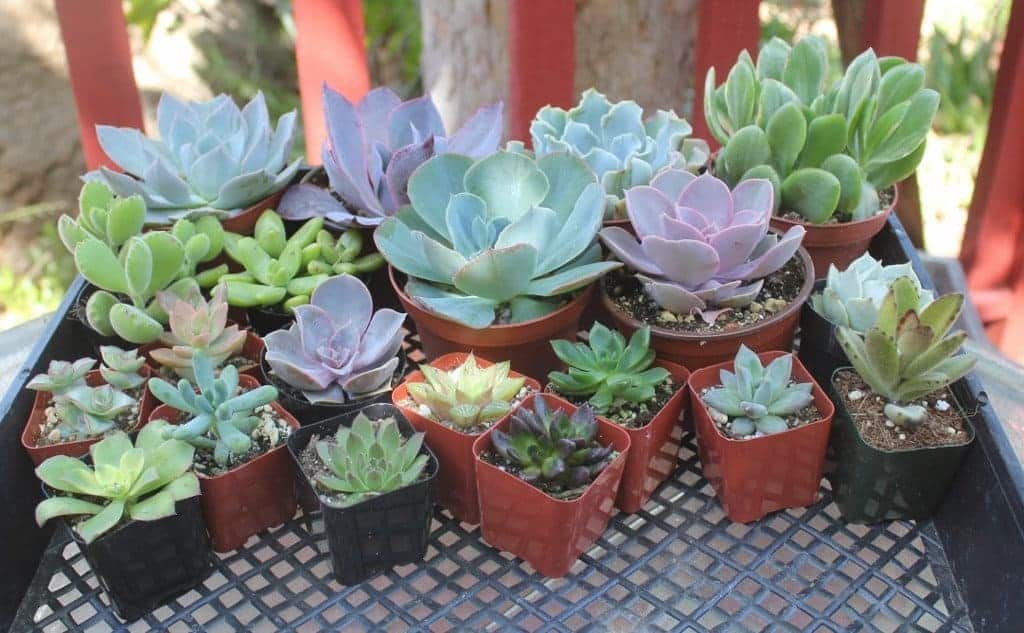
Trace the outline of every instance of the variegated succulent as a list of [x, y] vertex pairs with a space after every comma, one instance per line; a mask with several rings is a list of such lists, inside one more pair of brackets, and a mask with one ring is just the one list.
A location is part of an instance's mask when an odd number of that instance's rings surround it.
[[910, 263], [884, 266], [869, 254], [865, 253], [841, 272], [833, 265], [829, 266], [825, 286], [822, 291], [811, 296], [811, 305], [816, 312], [836, 325], [848, 327], [863, 334], [876, 323], [879, 309], [891, 285], [897, 278], [908, 277], [917, 288], [919, 299], [918, 310], [922, 309], [935, 298], [932, 291], [924, 289]]
[[469, 429], [482, 425], [488, 425], [501, 418], [511, 410], [513, 401], [526, 383], [526, 377], [509, 377], [510, 363], [506, 361], [485, 367], [480, 367], [471, 353], [462, 364], [448, 371], [426, 364], [420, 366], [425, 381], [407, 383], [409, 396], [416, 403], [427, 407], [434, 419], [451, 422], [459, 428]]
[[246, 340], [246, 333], [236, 325], [227, 325], [228, 305], [226, 299], [228, 290], [224, 284], [219, 284], [215, 289], [212, 297], [208, 303], [197, 289], [182, 297], [167, 293], [158, 293], [158, 299], [169, 316], [169, 330], [161, 335], [159, 342], [166, 346], [150, 351], [151, 358], [161, 365], [169, 368], [182, 378], [193, 380], [192, 357], [197, 350], [202, 350], [217, 368], [230, 358], [241, 353]]
[[[33, 390], [51, 392], [57, 423], [56, 430], [61, 441], [80, 440], [96, 437], [113, 429], [117, 417], [138, 403], [135, 399], [109, 384], [91, 387], [86, 384], [86, 376], [95, 364], [94, 359], [84, 358], [71, 363], [64, 361], [51, 361], [47, 373], [34, 376], [25, 387]], [[124, 375], [110, 374], [117, 383], [121, 377], [126, 382], [131, 382], [130, 365], [121, 363], [122, 357], [112, 352], [118, 348], [106, 347], [105, 358], [126, 371]], [[109, 369], [104, 367], [104, 376], [108, 376]]]

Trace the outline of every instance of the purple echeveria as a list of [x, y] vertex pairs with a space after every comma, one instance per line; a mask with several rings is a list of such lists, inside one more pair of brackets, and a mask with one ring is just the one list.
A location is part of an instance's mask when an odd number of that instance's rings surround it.
[[301, 390], [310, 402], [344, 402], [347, 395], [372, 393], [388, 385], [398, 364], [397, 354], [404, 338], [401, 329], [406, 315], [389, 309], [374, 312], [371, 295], [361, 281], [349, 275], [339, 275], [326, 280], [313, 291], [310, 304], [295, 307], [295, 323], [286, 330], [275, 331], [265, 337], [267, 361], [274, 373], [286, 383]]
[[663, 308], [678, 313], [699, 313], [710, 324], [726, 309], [747, 306], [760, 292], [765, 277], [785, 265], [798, 249], [805, 231], [802, 226], [794, 226], [781, 237], [768, 232], [773, 203], [773, 188], [767, 179], [744, 180], [731, 191], [723, 181], [708, 174], [697, 177], [682, 170], [671, 169], [662, 172], [647, 186], [632, 187], [625, 194], [627, 211], [637, 237], [618, 227], [605, 228], [599, 233], [603, 243], [623, 262], [635, 271], [649, 297]]
[[428, 94], [404, 102], [387, 87], [373, 89], [356, 105], [324, 84], [323, 103], [327, 134], [322, 151], [323, 165], [329, 180], [331, 192], [307, 183], [291, 187], [282, 200], [278, 210], [284, 218], [300, 220], [320, 216], [341, 225], [375, 226], [408, 203], [407, 186], [409, 177], [418, 166], [434, 155], [452, 152], [479, 159], [495, 151], [502, 135], [503, 107], [501, 102], [480, 108], [459, 130], [447, 137], [440, 114]]

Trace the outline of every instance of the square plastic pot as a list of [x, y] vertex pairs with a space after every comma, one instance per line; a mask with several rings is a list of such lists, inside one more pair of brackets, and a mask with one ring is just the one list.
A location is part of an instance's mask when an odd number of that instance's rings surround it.
[[[837, 326], [817, 312], [808, 300], [801, 309], [800, 322], [800, 345], [798, 355], [804, 365], [820, 385], [826, 385], [830, 380], [835, 370], [840, 367], [846, 367], [851, 364], [836, 337]], [[818, 280], [815, 284], [813, 293], [819, 293], [824, 289], [825, 280]]]
[[[480, 518], [473, 450], [473, 444], [484, 433], [476, 434], [463, 433], [420, 414], [416, 410], [399, 404], [408, 399], [408, 384], [425, 381], [422, 372], [418, 370], [411, 373], [402, 384], [392, 392], [392, 401], [402, 412], [416, 430], [425, 433], [425, 440], [439, 461], [438, 483], [434, 489], [434, 498], [437, 503], [449, 509], [456, 518], [468, 524], [479, 524]], [[444, 355], [431, 362], [431, 366], [446, 371], [459, 367], [470, 354], [458, 352]], [[533, 378], [527, 377], [526, 384], [533, 392], [540, 392], [540, 383]], [[477, 365], [487, 367], [494, 364], [485, 359], [477, 358]], [[519, 372], [510, 371], [511, 377], [523, 377]]]
[[[703, 389], [720, 385], [719, 371], [723, 369], [733, 371], [733, 362], [723, 363], [695, 371], [690, 375], [689, 388], [699, 453], [703, 473], [713, 487], [731, 521], [746, 523], [757, 520], [776, 510], [808, 506], [815, 502], [821, 482], [834, 408], [826, 393], [794, 355], [792, 377], [799, 382], [813, 382], [814, 404], [822, 415], [818, 420], [777, 434], [739, 440], [726, 437], [717, 428], [700, 396]], [[786, 353], [777, 351], [758, 354], [764, 365]]]
[[[289, 438], [288, 448], [299, 472], [304, 495], [314, 499], [322, 513], [335, 576], [340, 583], [347, 585], [355, 584], [392, 567], [421, 561], [425, 555], [433, 511], [431, 488], [438, 471], [437, 459], [425, 444], [420, 453], [430, 455], [425, 477], [416, 483], [345, 508], [337, 508], [318, 502], [312, 483], [300, 465], [299, 456], [313, 438], [334, 435], [340, 426], [349, 426], [361, 411], [353, 411], [313, 425], [303, 427]], [[373, 404], [361, 410], [371, 421], [393, 416], [403, 437], [410, 437], [415, 431], [396, 406], [388, 404]]]
[[[630, 447], [629, 435], [620, 427], [599, 417], [598, 442], [613, 447], [619, 453], [578, 498], [568, 501], [553, 498], [529, 483], [483, 460], [480, 456], [492, 448], [491, 433], [485, 433], [478, 438], [473, 447], [476, 468], [482, 536], [490, 545], [513, 554], [528, 562], [539, 574], [554, 578], [566, 575], [578, 557], [592, 545], [605, 531], [614, 508], [615, 500]], [[534, 398], [544, 398], [550, 408], [572, 413], [576, 406], [552, 394], [538, 394], [529, 397], [517, 406], [531, 406]], [[491, 428], [507, 429], [511, 417], [507, 417]]]

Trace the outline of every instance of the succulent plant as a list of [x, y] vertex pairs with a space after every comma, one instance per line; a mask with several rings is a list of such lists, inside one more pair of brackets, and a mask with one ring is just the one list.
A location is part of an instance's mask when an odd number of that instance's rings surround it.
[[59, 398], [55, 398], [55, 406], [57, 407], [58, 429], [62, 440], [73, 438], [82, 439], [95, 437], [114, 429], [116, 418], [138, 404], [138, 400], [107, 384], [94, 387], [79, 387], [68, 392]]
[[156, 109], [160, 140], [149, 139], [137, 129], [97, 125], [97, 136], [103, 151], [126, 173], [121, 173], [102, 167], [86, 175], [87, 180], [100, 180], [121, 196], [141, 195], [147, 207], [146, 224], [166, 225], [179, 218], [206, 215], [228, 217], [284, 188], [294, 178], [302, 159], [288, 162], [294, 138], [296, 113], [292, 111], [281, 116], [272, 130], [264, 96], [259, 92], [241, 111], [229, 96], [223, 94], [204, 102], [183, 102], [167, 94], [163, 94]]
[[363, 232], [355, 228], [345, 230], [336, 240], [327, 229], [319, 231], [316, 238], [316, 243], [319, 247], [319, 256], [307, 264], [307, 273], [312, 274], [340, 274], [363, 275], [367, 274], [382, 267], [385, 262], [383, 256], [378, 253], [372, 253], [361, 255], [364, 244]]
[[123, 350], [114, 346], [100, 346], [100, 351], [103, 362], [100, 368], [101, 375], [108, 384], [120, 390], [127, 390], [136, 389], [142, 386], [146, 379], [139, 371], [145, 363], [145, 357], [139, 357], [137, 349]]
[[82, 358], [72, 362], [57, 360], [50, 361], [47, 372], [33, 377], [25, 386], [30, 389], [49, 392], [55, 397], [64, 395], [69, 391], [76, 388], [86, 386], [86, 376], [97, 362], [91, 358]]
[[885, 417], [902, 427], [917, 428], [927, 419], [927, 409], [914, 402], [960, 378], [973, 368], [977, 358], [967, 353], [954, 355], [967, 335], [962, 331], [947, 336], [963, 305], [963, 294], [949, 294], [936, 299], [921, 309], [921, 293], [909, 277], [899, 277], [893, 282], [880, 307], [875, 324], [864, 335], [846, 327], [839, 327], [837, 338], [855, 370], [874, 392], [888, 401], [884, 408]]
[[587, 404], [577, 408], [572, 414], [550, 407], [543, 396], [536, 396], [513, 411], [507, 432], [495, 428], [491, 433], [494, 450], [511, 465], [517, 468], [522, 479], [556, 496], [560, 493], [573, 493], [595, 479], [614, 459], [613, 446], [601, 446], [597, 440], [598, 423], [593, 411]]
[[539, 110], [530, 127], [533, 149], [538, 158], [551, 153], [567, 152], [583, 159], [597, 175], [606, 195], [605, 219], [624, 217], [623, 200], [624, 191], [633, 186], [649, 184], [652, 177], [665, 168], [684, 169], [695, 173], [706, 164], [710, 149], [704, 140], [688, 138], [692, 132], [690, 124], [671, 111], [659, 110], [644, 122], [642, 108], [631, 100], [612, 103], [602, 94], [592, 88], [585, 91], [577, 105], [568, 110], [548, 105]]
[[524, 154], [500, 151], [476, 162], [466, 156], [450, 153], [430, 159], [418, 168], [409, 181], [410, 207], [382, 223], [373, 235], [379, 251], [390, 264], [410, 277], [404, 290], [428, 309], [471, 328], [483, 329], [495, 322], [498, 310], [507, 311], [507, 322], [516, 323], [545, 315], [560, 307], [560, 297], [585, 286], [621, 264], [600, 261], [600, 247], [594, 239], [602, 221], [603, 193], [592, 172], [580, 159], [566, 154], [552, 154], [535, 161]]
[[278, 395], [276, 387], [264, 385], [239, 394], [239, 372], [233, 365], [227, 365], [215, 376], [213, 363], [202, 351], [196, 351], [192, 358], [197, 394], [189, 380], [181, 379], [176, 387], [160, 378], [152, 378], [149, 383], [150, 390], [157, 399], [173, 408], [192, 416], [190, 420], [180, 425], [170, 427], [164, 432], [167, 437], [183, 440], [197, 447], [212, 451], [217, 465], [225, 466], [247, 452], [251, 445], [251, 433], [261, 420], [254, 411], [275, 401]]
[[141, 233], [146, 212], [145, 204], [140, 196], [116, 197], [111, 189], [101, 182], [85, 182], [79, 193], [79, 212], [76, 218], [63, 213], [58, 221], [58, 233], [63, 243], [69, 252], [73, 253], [77, 244], [90, 237], [101, 241], [111, 249], [117, 251], [129, 238]]
[[167, 424], [158, 420], [149, 424], [140, 431], [134, 445], [124, 432], [112, 434], [90, 447], [91, 467], [79, 459], [63, 455], [51, 456], [36, 468], [36, 474], [52, 491], [68, 493], [64, 496], [52, 496], [37, 504], [35, 518], [40, 527], [55, 517], [77, 517], [82, 519], [74, 525], [74, 529], [87, 545], [114, 528], [126, 518], [138, 521], [153, 521], [175, 514], [175, 502], [200, 495], [200, 487], [196, 475], [190, 472], [195, 449], [182, 441], [162, 438]]
[[479, 365], [471, 353], [462, 364], [448, 371], [425, 364], [419, 366], [424, 378], [424, 382], [408, 383], [409, 397], [418, 404], [428, 407], [433, 417], [438, 420], [448, 421], [461, 428], [469, 429], [482, 425], [487, 425], [501, 418], [511, 410], [513, 402], [527, 381], [525, 377], [509, 377], [510, 362], [506, 361], [485, 367]]
[[321, 217], [340, 225], [374, 227], [410, 202], [407, 193], [409, 177], [420, 164], [435, 155], [452, 152], [480, 159], [496, 150], [502, 131], [502, 106], [500, 102], [481, 108], [457, 131], [447, 138], [441, 117], [429, 95], [403, 102], [392, 90], [383, 87], [369, 91], [357, 105], [324, 84], [323, 103], [327, 133], [322, 152], [323, 165], [329, 180], [331, 192], [306, 182], [290, 188], [281, 202], [282, 215], [290, 219]]
[[733, 437], [748, 437], [756, 432], [766, 435], [782, 432], [789, 428], [784, 416], [795, 414], [813, 402], [812, 383], [797, 383], [792, 380], [792, 354], [787, 354], [776, 358], [764, 367], [756, 353], [742, 344], [734, 360], [733, 372], [724, 369], [720, 371], [721, 386], [709, 389], [702, 397], [705, 404], [728, 416], [730, 420], [729, 431]]
[[300, 390], [311, 403], [342, 403], [352, 397], [371, 393], [388, 387], [398, 365], [398, 355], [403, 339], [401, 328], [406, 315], [390, 309], [373, 310], [372, 297], [362, 282], [348, 274], [328, 278], [314, 291], [310, 304], [295, 308], [295, 323], [286, 330], [273, 331], [265, 337], [266, 359], [274, 374], [285, 383]]
[[319, 474], [315, 480], [324, 488], [342, 495], [340, 503], [328, 498], [331, 505], [346, 507], [415, 483], [420, 477], [429, 461], [428, 454], [420, 454], [424, 433], [416, 433], [404, 439], [393, 416], [372, 421], [361, 411], [353, 420], [351, 428], [340, 426], [333, 439], [316, 441], [315, 449], [322, 463], [329, 468], [332, 474]]
[[666, 170], [653, 179], [650, 186], [635, 187], [626, 192], [627, 210], [637, 237], [618, 227], [607, 227], [600, 232], [601, 240], [615, 256], [636, 272], [648, 296], [663, 308], [676, 313], [698, 313], [710, 324], [726, 309], [747, 306], [760, 292], [765, 277], [785, 265], [798, 249], [805, 232], [803, 227], [793, 226], [781, 238], [768, 231], [774, 191], [767, 180], [755, 179], [742, 182], [731, 191], [724, 182], [707, 173], [698, 177], [681, 170]]
[[705, 81], [705, 116], [712, 134], [724, 145], [715, 162], [715, 173], [732, 185], [751, 178], [769, 178], [776, 192], [775, 210], [796, 211], [810, 223], [825, 223], [836, 214], [840, 220], [862, 220], [880, 211], [879, 193], [914, 172], [923, 155], [926, 136], [939, 103], [937, 92], [923, 88], [924, 72], [921, 66], [896, 57], [877, 58], [871, 48], [853, 60], [840, 80], [826, 90], [829, 69], [825, 46], [819, 38], [809, 35], [792, 47], [775, 37], [761, 48], [756, 66], [746, 51], [742, 52], [724, 84], [715, 88], [715, 70], [710, 68]]
[[227, 325], [228, 304], [226, 300], [227, 288], [225, 284], [218, 284], [209, 303], [205, 300], [199, 290], [195, 289], [184, 297], [179, 297], [170, 293], [160, 293], [157, 298], [169, 316], [169, 331], [163, 333], [159, 340], [165, 347], [151, 350], [150, 355], [155, 362], [171, 369], [182, 378], [193, 380], [192, 358], [196, 350], [202, 350], [215, 367], [219, 367], [228, 359], [241, 353], [246, 340], [246, 333], [236, 325]]
[[875, 324], [879, 308], [893, 281], [900, 277], [908, 277], [918, 290], [920, 302], [916, 309], [922, 309], [935, 298], [932, 292], [923, 288], [910, 263], [884, 266], [869, 254], [865, 253], [841, 272], [833, 265], [829, 266], [824, 290], [811, 296], [811, 304], [814, 310], [835, 325], [849, 327], [862, 334]]
[[184, 259], [181, 277], [194, 277], [201, 288], [211, 288], [216, 285], [220, 277], [228, 272], [228, 265], [222, 264], [197, 273], [198, 266], [216, 259], [222, 253], [225, 236], [224, 230], [219, 220], [211, 216], [203, 216], [194, 221], [183, 218], [176, 221], [170, 231], [182, 243], [184, 250]]

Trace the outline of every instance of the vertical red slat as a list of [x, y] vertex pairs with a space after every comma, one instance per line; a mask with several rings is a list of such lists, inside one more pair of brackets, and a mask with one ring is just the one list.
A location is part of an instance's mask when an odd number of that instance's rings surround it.
[[895, 55], [910, 60], [916, 60], [924, 11], [924, 0], [868, 0], [865, 4], [861, 36], [865, 48], [872, 47], [878, 55], [890, 56]]
[[142, 128], [143, 120], [141, 104], [132, 66], [132, 59], [121, 0], [56, 0], [55, 4], [68, 64], [70, 81], [75, 100], [81, 139], [87, 168], [93, 169], [102, 164], [114, 167], [100, 147], [95, 132], [95, 124]]
[[322, 110], [322, 86], [324, 82], [353, 101], [361, 98], [370, 88], [370, 79], [365, 48], [365, 29], [361, 0], [294, 0], [293, 9], [296, 33], [296, 56], [305, 136], [307, 161], [311, 164], [320, 164], [321, 146], [326, 134]]
[[509, 94], [508, 105], [510, 138], [529, 142], [529, 125], [538, 109], [548, 104], [570, 108], [575, 102], [574, 74], [575, 68], [574, 42], [575, 0], [508, 0], [509, 60]]
[[747, 49], [755, 60], [760, 40], [759, 0], [701, 0], [699, 5], [694, 84], [694, 101], [691, 119], [695, 137], [706, 139], [714, 150], [719, 146], [708, 130], [703, 113], [704, 83], [707, 70], [713, 66], [716, 71], [716, 82], [720, 84], [726, 77], [741, 50]]

